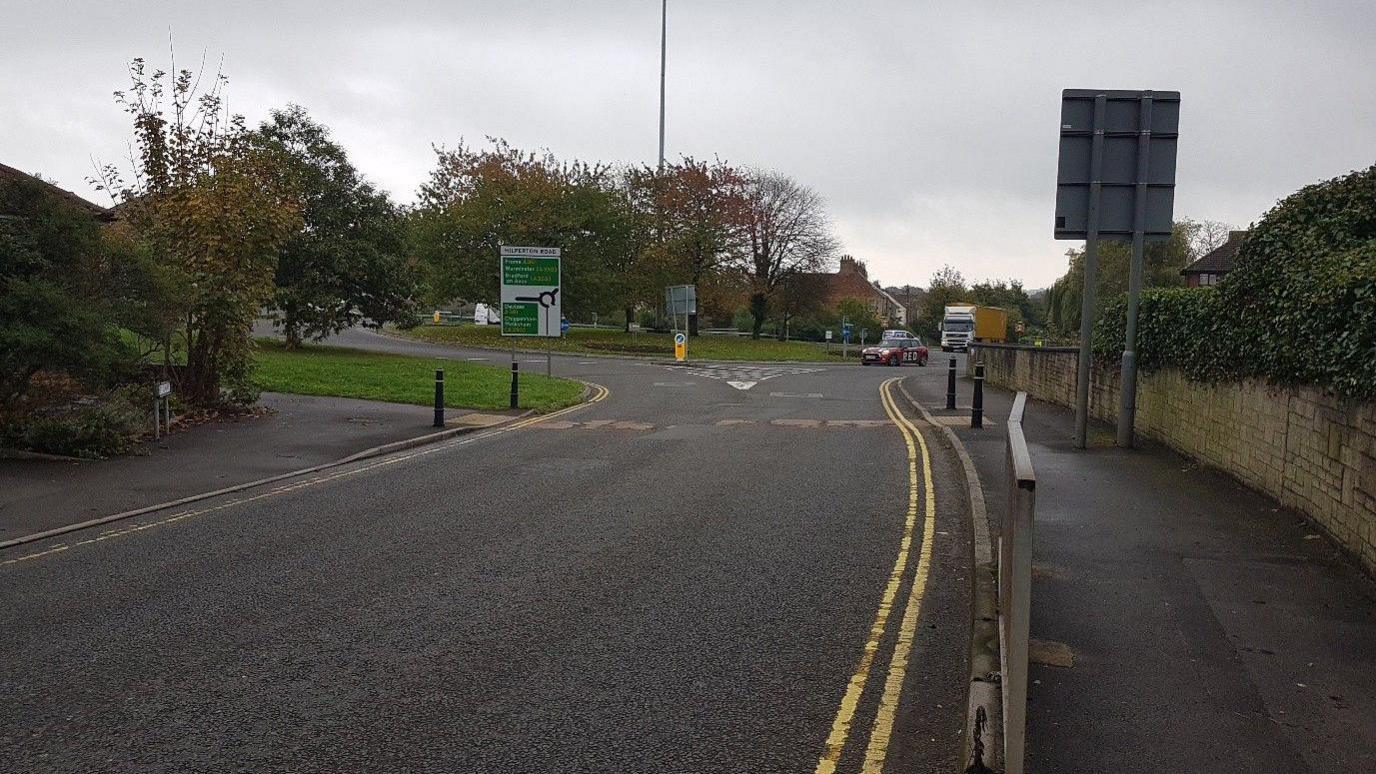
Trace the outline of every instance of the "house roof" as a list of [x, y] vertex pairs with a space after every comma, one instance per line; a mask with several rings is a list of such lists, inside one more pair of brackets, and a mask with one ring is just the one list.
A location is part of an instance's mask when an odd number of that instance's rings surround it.
[[0, 162], [0, 180], [9, 179], [25, 179], [37, 181], [47, 189], [55, 196], [73, 206], [90, 213], [100, 219], [105, 220], [111, 219], [112, 215], [109, 209], [89, 201], [78, 195], [40, 178], [4, 164]]
[[1181, 270], [1181, 275], [1210, 273], [1222, 274], [1231, 271], [1234, 267], [1236, 256], [1248, 232], [1244, 231], [1230, 231], [1228, 238], [1223, 244], [1191, 263]]

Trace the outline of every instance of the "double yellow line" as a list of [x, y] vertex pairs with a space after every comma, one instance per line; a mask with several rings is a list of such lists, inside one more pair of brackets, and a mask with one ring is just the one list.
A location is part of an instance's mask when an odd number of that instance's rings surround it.
[[220, 511], [240, 505], [316, 486], [339, 479], [472, 443], [553, 419], [602, 401], [609, 395], [609, 390], [601, 385], [585, 382], [593, 393], [587, 401], [547, 414], [532, 416], [512, 423], [454, 440], [437, 443], [409, 452], [390, 455], [356, 467], [348, 467], [310, 478], [294, 480], [257, 494], [233, 498], [210, 506], [176, 512], [160, 519], [108, 530], [92, 537], [67, 543], [58, 543], [44, 550], [1, 561], [0, 566], [11, 565], [61, 553], [73, 548], [100, 542]]
[[[871, 668], [885, 634], [892, 609], [910, 561], [912, 543], [919, 516], [922, 520], [922, 536], [912, 582], [901, 619], [861, 770], [865, 774], [881, 774], [897, 715], [898, 706], [913, 646], [916, 626], [929, 576], [935, 520], [935, 500], [933, 491], [929, 449], [923, 436], [899, 408], [892, 394], [892, 388], [899, 380], [893, 377], [880, 386], [881, 403], [890, 419], [902, 434], [907, 450], [908, 472], [908, 499], [902, 536], [897, 557], [887, 582], [859, 662], [848, 683], [815, 771], [819, 774], [830, 774], [835, 771], [845, 749], [859, 703], [869, 679]], [[925, 495], [919, 508], [919, 488]], [[922, 481], [919, 487], [919, 450]]]

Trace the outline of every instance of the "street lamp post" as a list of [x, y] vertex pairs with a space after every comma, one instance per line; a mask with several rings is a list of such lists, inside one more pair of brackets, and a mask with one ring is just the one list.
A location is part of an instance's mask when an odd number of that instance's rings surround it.
[[667, 38], [667, 0], [662, 0], [661, 51], [659, 134], [658, 169], [663, 170], [665, 156], [665, 81]]

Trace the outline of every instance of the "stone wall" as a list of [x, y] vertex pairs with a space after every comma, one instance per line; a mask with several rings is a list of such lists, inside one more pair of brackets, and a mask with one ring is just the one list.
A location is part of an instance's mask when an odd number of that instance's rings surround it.
[[[1188, 380], [1179, 371], [1169, 369], [1139, 375], [1136, 432], [1163, 442], [1193, 458], [1224, 471], [1306, 515], [1359, 560], [1368, 573], [1376, 575], [1376, 404], [1344, 400], [1313, 387], [1276, 387], [1256, 380], [1228, 383], [1201, 383]], [[1074, 405], [1077, 348], [1034, 348], [1005, 345], [975, 345], [967, 363], [984, 362], [988, 383], [1013, 390], [1022, 390], [1039, 399], [1068, 406]], [[1091, 371], [1091, 416], [1116, 423], [1120, 381], [1118, 364], [1096, 364]]]

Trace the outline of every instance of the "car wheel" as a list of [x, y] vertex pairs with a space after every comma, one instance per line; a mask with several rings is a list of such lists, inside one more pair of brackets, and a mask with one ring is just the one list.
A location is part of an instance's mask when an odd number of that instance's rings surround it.
[[918, 362], [919, 367], [925, 367], [927, 364], [927, 359], [926, 357], [922, 357]]
[[900, 365], [900, 361], [899, 356], [895, 355], [890, 357], [888, 364], [892, 367], [896, 367]]

